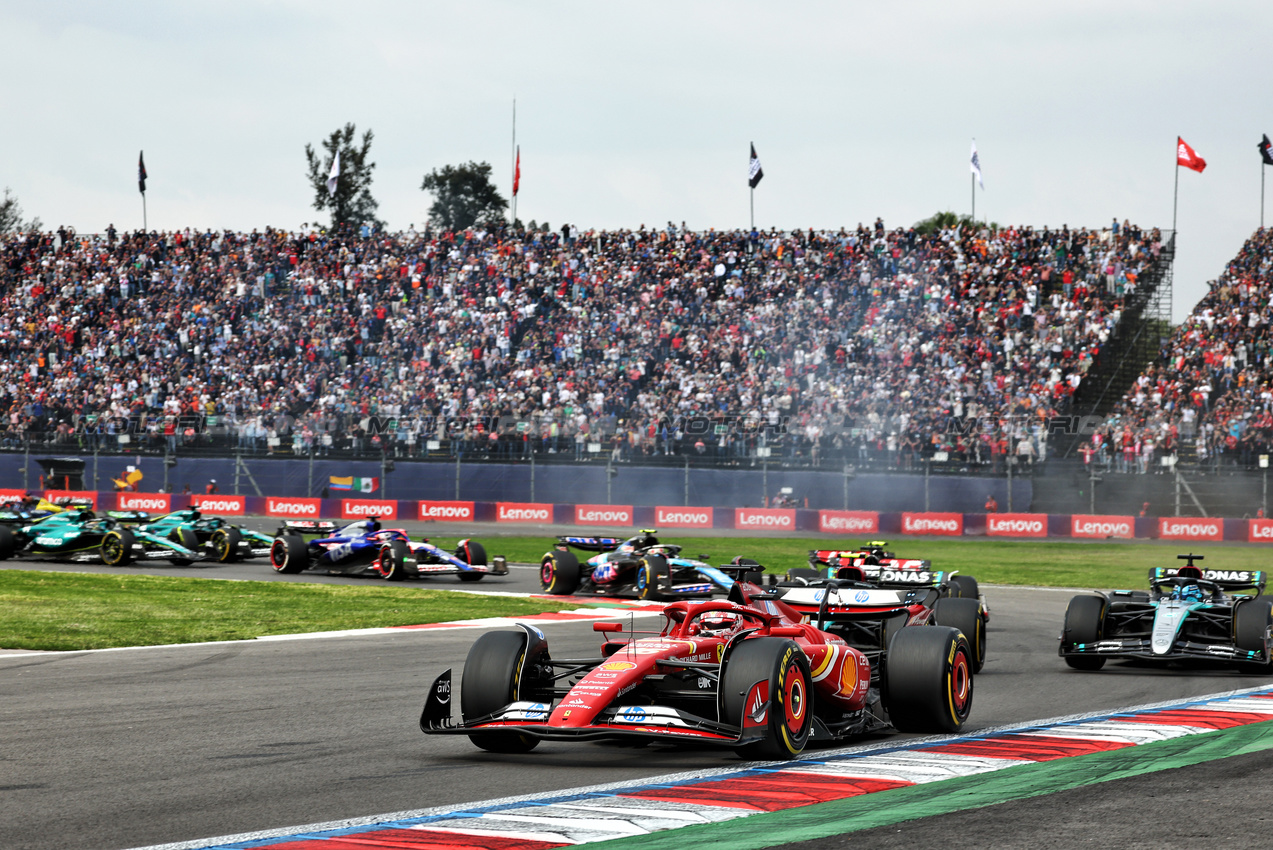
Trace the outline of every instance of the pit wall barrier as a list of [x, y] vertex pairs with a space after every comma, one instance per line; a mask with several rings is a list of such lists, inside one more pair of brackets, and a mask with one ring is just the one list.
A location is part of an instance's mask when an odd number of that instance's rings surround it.
[[[570, 525], [600, 531], [650, 527], [670, 531], [678, 529], [714, 529], [765, 532], [814, 532], [857, 538], [884, 535], [906, 535], [996, 538], [1156, 539], [1196, 542], [1236, 542], [1273, 543], [1273, 519], [1161, 517], [1014, 512], [988, 513], [843, 511], [787, 508], [743, 508], [434, 500], [380, 500], [369, 498], [326, 498], [50, 490], [42, 493], [47, 500], [84, 499], [96, 510], [142, 510], [156, 515], [193, 506], [220, 516], [264, 516], [285, 519], [347, 521], [374, 516], [386, 521], [485, 522], [531, 525]], [[20, 497], [20, 491], [0, 491], [0, 496]]]

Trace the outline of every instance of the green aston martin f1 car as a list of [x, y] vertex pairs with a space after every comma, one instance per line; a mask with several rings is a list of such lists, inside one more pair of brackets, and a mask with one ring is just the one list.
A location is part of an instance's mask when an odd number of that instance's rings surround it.
[[136, 529], [179, 542], [188, 549], [205, 552], [208, 558], [223, 563], [268, 556], [274, 541], [273, 537], [233, 524], [220, 517], [207, 516], [197, 509], [184, 509], [154, 518], [144, 511], [113, 511], [109, 516]]
[[130, 528], [115, 517], [96, 515], [92, 510], [70, 510], [21, 524], [0, 524], [0, 559], [16, 556], [44, 557], [79, 562], [100, 562], [113, 566], [122, 566], [137, 560], [168, 560], [175, 564], [188, 564], [206, 558], [205, 551], [196, 544], [193, 549], [170, 536], [162, 536], [140, 528]]

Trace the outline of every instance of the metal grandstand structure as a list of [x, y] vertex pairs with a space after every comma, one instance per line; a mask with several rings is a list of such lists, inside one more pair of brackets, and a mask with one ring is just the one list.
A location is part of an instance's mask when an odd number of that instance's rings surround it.
[[[1136, 292], [1126, 300], [1122, 316], [1074, 396], [1071, 412], [1077, 421], [1099, 421], [1110, 413], [1143, 370], [1159, 353], [1171, 330], [1170, 320], [1172, 307], [1175, 233], [1165, 230], [1163, 247], [1150, 269], [1137, 280]], [[1064, 457], [1074, 456], [1089, 431], [1080, 427], [1067, 434], [1062, 444], [1054, 447]]]

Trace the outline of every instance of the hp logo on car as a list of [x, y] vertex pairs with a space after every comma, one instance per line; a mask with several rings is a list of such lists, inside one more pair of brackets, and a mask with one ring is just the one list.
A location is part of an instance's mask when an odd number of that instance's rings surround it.
[[869, 593], [864, 590], [860, 590], [855, 596], [855, 600], [860, 603], [866, 602], [869, 598]]
[[636, 707], [625, 709], [621, 716], [624, 721], [634, 723], [639, 723], [644, 721], [646, 714], [643, 709]]

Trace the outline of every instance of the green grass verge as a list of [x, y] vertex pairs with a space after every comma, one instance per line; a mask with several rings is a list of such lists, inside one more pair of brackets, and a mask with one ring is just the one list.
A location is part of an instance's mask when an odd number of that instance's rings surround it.
[[359, 586], [27, 571], [0, 569], [0, 649], [71, 650], [248, 639], [262, 636], [430, 623], [482, 617], [527, 615], [578, 607], [543, 600], [467, 594], [409, 586]]

